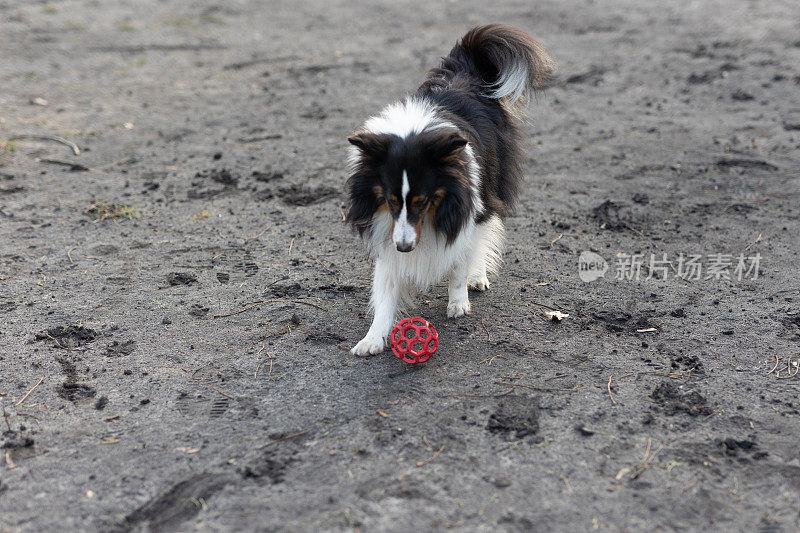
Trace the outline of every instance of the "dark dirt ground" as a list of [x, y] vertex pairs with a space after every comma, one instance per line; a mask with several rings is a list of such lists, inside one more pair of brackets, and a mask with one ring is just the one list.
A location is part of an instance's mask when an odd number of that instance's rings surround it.
[[[784, 1], [646, 3], [633, 1], [387, 3], [360, 8], [355, 2], [115, 1], [0, 2], [0, 400], [5, 411], [0, 459], [0, 531], [67, 530], [590, 530], [797, 531], [800, 526], [800, 377], [789, 374], [800, 354], [800, 180], [800, 4]], [[501, 276], [486, 294], [472, 294], [473, 316], [447, 320], [444, 286], [421, 298], [415, 310], [438, 327], [442, 346], [427, 364], [411, 368], [388, 353], [363, 360], [346, 352], [365, 333], [370, 263], [342, 221], [345, 137], [371, 113], [417, 86], [424, 74], [470, 26], [496, 21], [514, 24], [537, 36], [559, 63], [560, 77], [532, 109], [532, 151], [521, 208], [508, 222], [510, 239]], [[581, 282], [576, 262], [586, 249], [613, 261], [617, 254], [762, 254], [759, 279], [685, 281], [678, 278]], [[20, 135], [59, 135], [79, 145], [80, 156], [56, 142], [13, 138]], [[539, 303], [571, 313], [561, 324], [543, 320]], [[214, 318], [264, 300], [268, 302], [230, 317]]]

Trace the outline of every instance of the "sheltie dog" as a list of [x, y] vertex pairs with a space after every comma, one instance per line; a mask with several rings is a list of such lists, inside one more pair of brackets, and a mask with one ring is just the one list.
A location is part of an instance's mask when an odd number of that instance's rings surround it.
[[447, 315], [455, 318], [471, 312], [467, 288], [483, 291], [489, 288], [489, 276], [498, 270], [505, 239], [504, 218], [513, 208], [521, 186], [524, 162], [522, 121], [525, 105], [534, 93], [546, 87], [554, 71], [553, 61], [537, 41], [523, 31], [504, 25], [495, 24], [473, 28], [455, 45], [439, 66], [431, 69], [416, 93], [386, 107], [349, 137], [349, 210], [346, 219], [364, 240], [375, 263], [370, 305], [375, 315], [368, 333], [350, 352], [363, 356], [383, 352], [398, 309], [408, 305], [416, 290], [425, 290], [448, 275], [449, 281]]

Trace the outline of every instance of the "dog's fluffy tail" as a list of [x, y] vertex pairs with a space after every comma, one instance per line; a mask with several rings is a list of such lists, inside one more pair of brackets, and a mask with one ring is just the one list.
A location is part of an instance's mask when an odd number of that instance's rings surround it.
[[488, 97], [499, 100], [509, 108], [514, 109], [529, 100], [533, 93], [548, 87], [555, 69], [553, 60], [540, 44], [524, 31], [506, 25], [492, 24], [477, 27], [469, 31], [451, 51], [449, 55], [443, 62], [443, 68], [452, 72], [460, 67], [468, 69], [471, 75], [479, 79], [483, 87], [482, 94]]

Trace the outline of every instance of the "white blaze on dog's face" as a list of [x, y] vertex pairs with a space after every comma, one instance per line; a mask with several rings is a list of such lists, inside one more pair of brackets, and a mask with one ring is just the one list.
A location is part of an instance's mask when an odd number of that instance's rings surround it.
[[419, 238], [419, 228], [409, 222], [408, 216], [409, 214], [408, 204], [410, 187], [407, 173], [404, 169], [402, 177], [402, 182], [401, 197], [402, 207], [399, 214], [395, 220], [393, 226], [392, 237], [398, 251], [403, 252], [411, 252], [415, 247]]

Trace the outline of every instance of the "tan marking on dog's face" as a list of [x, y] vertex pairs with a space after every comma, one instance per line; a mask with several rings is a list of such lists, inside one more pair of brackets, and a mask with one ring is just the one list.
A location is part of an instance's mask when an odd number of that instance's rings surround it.
[[401, 202], [396, 195], [390, 194], [386, 198], [386, 200], [392, 213], [396, 217], [401, 210], [402, 206]]
[[441, 188], [436, 190], [432, 196], [429, 208], [432, 207], [434, 209], [440, 205], [446, 193], [445, 189]]

